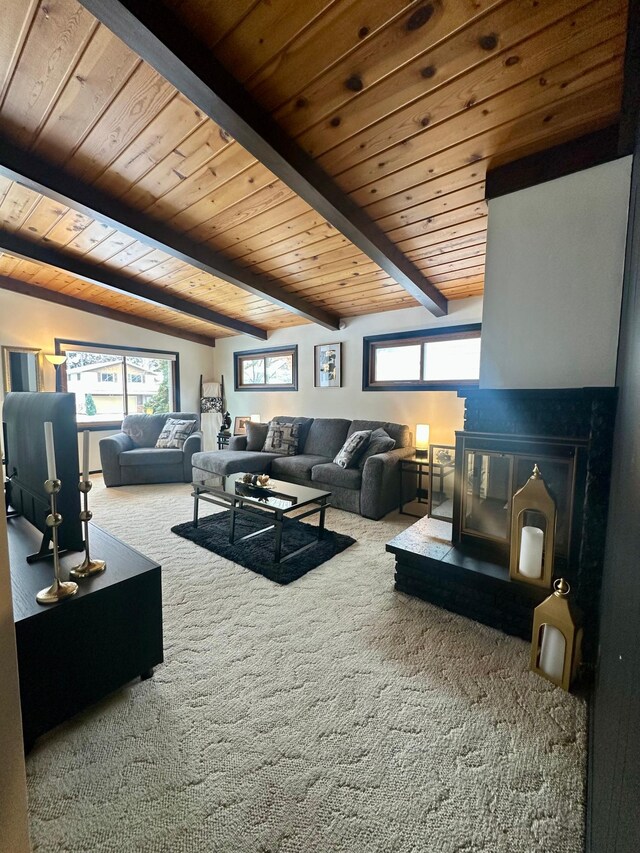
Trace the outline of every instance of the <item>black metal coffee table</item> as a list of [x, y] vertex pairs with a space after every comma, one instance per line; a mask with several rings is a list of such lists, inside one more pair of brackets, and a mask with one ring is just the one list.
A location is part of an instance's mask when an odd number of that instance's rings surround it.
[[[201, 501], [225, 508], [230, 511], [229, 542], [235, 544], [235, 526], [237, 514], [254, 518], [267, 514], [272, 522], [263, 528], [239, 538], [238, 542], [254, 537], [275, 529], [274, 563], [281, 563], [309, 548], [324, 537], [325, 513], [331, 493], [278, 480], [270, 480], [267, 488], [252, 486], [243, 482], [243, 473], [226, 476], [211, 475], [209, 479], [192, 482], [194, 503], [193, 525], [197, 528], [199, 521], [199, 505]], [[315, 514], [319, 515], [317, 539], [282, 557], [281, 552], [283, 528], [286, 516], [300, 520]], [[294, 516], [295, 512], [308, 506], [312, 507]]]

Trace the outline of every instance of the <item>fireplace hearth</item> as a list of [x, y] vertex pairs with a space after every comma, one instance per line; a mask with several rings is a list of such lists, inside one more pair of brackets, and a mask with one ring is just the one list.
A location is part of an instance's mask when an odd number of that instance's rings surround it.
[[529, 479], [534, 465], [538, 466], [557, 507], [553, 578], [563, 576], [571, 583], [573, 599], [585, 614], [584, 665], [593, 664], [597, 642], [597, 618], [606, 529], [612, 442], [617, 391], [613, 388], [584, 388], [580, 389], [508, 390], [465, 391], [465, 429], [456, 434], [455, 492], [451, 544], [429, 539], [428, 520], [422, 520], [387, 544], [387, 549], [396, 556], [395, 588], [528, 640], [531, 636], [534, 607], [550, 593], [550, 589], [509, 578], [512, 495]]

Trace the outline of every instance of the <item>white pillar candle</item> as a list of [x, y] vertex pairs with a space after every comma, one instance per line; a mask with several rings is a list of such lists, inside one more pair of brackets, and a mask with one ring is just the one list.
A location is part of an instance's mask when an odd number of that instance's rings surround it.
[[541, 529], [531, 526], [523, 526], [521, 533], [521, 541], [518, 570], [523, 576], [536, 579], [542, 577], [542, 564], [544, 537], [544, 533]]
[[89, 464], [90, 442], [90, 431], [86, 429], [83, 433], [83, 457], [82, 478], [83, 482], [88, 482], [89, 478]]
[[57, 479], [56, 474], [55, 451], [54, 446], [53, 426], [52, 422], [44, 422], [44, 429], [47, 469], [47, 476], [49, 480], [53, 480]]
[[548, 624], [542, 625], [542, 639], [539, 666], [542, 672], [549, 677], [557, 681], [561, 681], [564, 667], [566, 645], [566, 641], [564, 636], [558, 628]]

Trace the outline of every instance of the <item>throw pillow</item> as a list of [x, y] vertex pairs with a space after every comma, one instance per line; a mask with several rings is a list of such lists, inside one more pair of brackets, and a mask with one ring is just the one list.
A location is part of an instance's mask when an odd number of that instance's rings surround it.
[[382, 428], [378, 428], [372, 432], [370, 443], [366, 448], [364, 453], [360, 458], [358, 467], [362, 469], [367, 459], [371, 456], [381, 453], [387, 452], [395, 448], [397, 442]]
[[268, 431], [269, 423], [248, 422], [246, 426], [247, 445], [246, 448], [249, 451], [262, 451], [264, 446]]
[[372, 433], [371, 430], [363, 430], [352, 433], [346, 440], [341, 449], [333, 460], [333, 462], [343, 468], [356, 467], [361, 456], [366, 450], [371, 438]]
[[196, 420], [184, 420], [168, 418], [156, 443], [156, 448], [163, 448], [182, 449], [185, 441], [193, 431], [196, 424]]
[[299, 436], [299, 424], [293, 423], [282, 423], [275, 419], [269, 423], [267, 435], [263, 448], [263, 452], [273, 452], [288, 456], [294, 455], [298, 452]]

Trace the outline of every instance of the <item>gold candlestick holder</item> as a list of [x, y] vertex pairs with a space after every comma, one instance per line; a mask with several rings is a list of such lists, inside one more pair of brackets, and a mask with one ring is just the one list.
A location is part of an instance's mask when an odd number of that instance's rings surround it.
[[89, 522], [92, 518], [92, 513], [88, 508], [88, 494], [92, 488], [92, 482], [89, 480], [81, 480], [78, 487], [83, 496], [83, 509], [80, 514], [80, 518], [83, 524], [84, 529], [85, 555], [84, 561], [70, 571], [70, 576], [79, 579], [86, 578], [99, 573], [106, 569], [106, 562], [102, 560], [91, 559], [90, 555], [89, 536]]
[[78, 589], [78, 585], [72, 581], [62, 582], [60, 578], [60, 566], [58, 540], [58, 528], [63, 520], [61, 514], [57, 512], [57, 495], [61, 489], [61, 481], [57, 479], [46, 479], [44, 486], [50, 500], [50, 512], [46, 519], [46, 524], [51, 530], [51, 536], [53, 547], [54, 581], [51, 586], [38, 592], [36, 596], [37, 603], [46, 605], [56, 603], [75, 594]]

